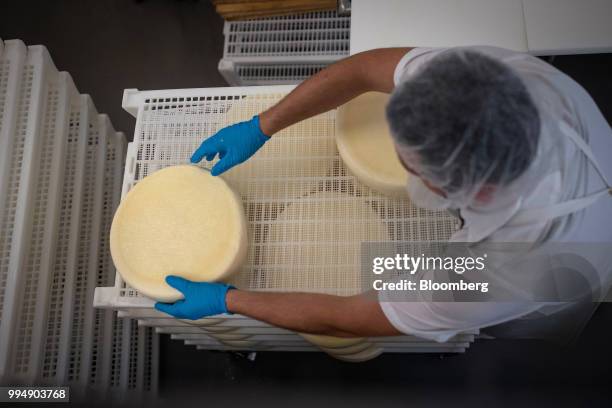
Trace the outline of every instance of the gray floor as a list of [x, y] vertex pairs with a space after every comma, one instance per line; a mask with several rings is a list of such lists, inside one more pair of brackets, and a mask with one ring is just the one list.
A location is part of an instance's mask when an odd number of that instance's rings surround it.
[[47, 47], [58, 69], [70, 72], [79, 92], [91, 95], [100, 113], [107, 113], [116, 129], [124, 132], [131, 141], [135, 122], [134, 118], [121, 108], [123, 90], [127, 88], [137, 88], [142, 90], [226, 86], [225, 82], [218, 72], [217, 64], [223, 53], [223, 21], [215, 12], [209, 1], [141, 0], [1, 0], [0, 5], [0, 38], [5, 40], [16, 38], [23, 40], [27, 45], [43, 44]]
[[[340, 363], [321, 354], [279, 353], [261, 353], [253, 363], [237, 354], [196, 351], [164, 336], [161, 348], [160, 403], [181, 400], [184, 406], [317, 406], [341, 405], [362, 406], [506, 406], [611, 406], [612, 360], [612, 307], [606, 304], [599, 309], [576, 344], [565, 346], [529, 340], [478, 341], [465, 355], [384, 355], [371, 362], [360, 364]], [[0, 37], [4, 39], [19, 38], [30, 44], [43, 44], [48, 47], [58, 68], [70, 72], [81, 92], [91, 94], [100, 112], [108, 113], [115, 127], [131, 138], [135, 120], [120, 108], [123, 88], [156, 89], [225, 86], [215, 67], [222, 53], [222, 22], [208, 1], [133, 0], [114, 0], [14, 1], [3, 0], [0, 4]], [[591, 93], [608, 119], [612, 122], [612, 55], [556, 57], [552, 63], [576, 79]]]

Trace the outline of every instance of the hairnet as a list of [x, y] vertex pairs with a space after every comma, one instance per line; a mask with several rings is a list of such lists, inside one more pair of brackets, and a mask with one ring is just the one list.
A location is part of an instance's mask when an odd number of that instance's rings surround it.
[[523, 81], [510, 67], [481, 53], [460, 48], [444, 51], [433, 59], [408, 80], [398, 86], [392, 95], [387, 108], [388, 121], [397, 146], [405, 162], [421, 177], [442, 190], [455, 202], [461, 205], [468, 205], [483, 187], [505, 187], [524, 174], [536, 157], [540, 133], [540, 118], [539, 113]]
[[[427, 182], [443, 190], [455, 206], [475, 208], [481, 213], [496, 214], [496, 210], [518, 204], [517, 208], [531, 208], [584, 196], [587, 192], [588, 163], [586, 158], [559, 128], [561, 121], [579, 128], [578, 112], [571, 99], [542, 74], [542, 63], [534, 58], [532, 64], [524, 63], [520, 71], [480, 53], [461, 48], [443, 51], [396, 88], [387, 107], [387, 116], [397, 149], [405, 163]], [[588, 283], [583, 288], [573, 282], [570, 276], [548, 276], [549, 270], [534, 263], [531, 268], [505, 267], [501, 265], [487, 277], [509, 291], [520, 292], [525, 288], [524, 282], [537, 279], [547, 282], [547, 287], [568, 288], [576, 298], [595, 296], [610, 285], [610, 276], [582, 276]], [[584, 215], [582, 211], [547, 222], [537, 237], [518, 235], [514, 238], [517, 242], [534, 243], [532, 249], [543, 249]], [[548, 305], [540, 311], [545, 314], [557, 313], [572, 305], [572, 301]], [[523, 258], [509, 253], [508, 266]], [[564, 75], [550, 67], [550, 76]], [[487, 190], [485, 200], [478, 195]], [[598, 274], [608, 270], [598, 268]], [[548, 282], [559, 280], [553, 285]]]

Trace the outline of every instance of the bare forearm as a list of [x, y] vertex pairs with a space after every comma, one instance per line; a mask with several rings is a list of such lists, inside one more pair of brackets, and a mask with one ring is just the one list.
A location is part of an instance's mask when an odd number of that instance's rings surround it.
[[352, 56], [335, 63], [306, 80], [297, 87], [279, 103], [260, 115], [260, 124], [263, 132], [269, 136], [291, 125], [300, 121], [335, 108], [365, 92], [371, 91], [390, 92], [393, 88], [393, 71], [399, 60], [410, 49], [406, 48], [390, 48], [369, 51]]
[[369, 336], [394, 335], [399, 333], [387, 320], [375, 299], [364, 296], [342, 297], [318, 294], [296, 293], [268, 293], [230, 290], [226, 298], [227, 307], [230, 312], [242, 314], [271, 324], [280, 327], [299, 332], [349, 337], [354, 336]]

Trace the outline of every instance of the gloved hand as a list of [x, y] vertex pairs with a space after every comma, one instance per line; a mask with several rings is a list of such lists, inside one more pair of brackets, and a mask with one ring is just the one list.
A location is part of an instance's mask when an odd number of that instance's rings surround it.
[[212, 169], [211, 174], [215, 176], [219, 175], [226, 171], [232, 167], [245, 161], [253, 155], [270, 137], [264, 134], [260, 127], [259, 116], [254, 116], [251, 120], [235, 124], [224, 128], [209, 138], [203, 141], [199, 147], [193, 154], [191, 158], [191, 163], [197, 163], [201, 161], [204, 156], [210, 162], [218, 153], [220, 160]]
[[224, 313], [228, 313], [226, 305], [226, 295], [227, 291], [235, 288], [229, 285], [220, 283], [194, 282], [188, 280], [177, 276], [167, 276], [166, 281], [170, 286], [178, 290], [184, 295], [184, 299], [171, 303], [156, 302], [155, 309], [173, 316], [177, 318], [194, 320], [205, 317]]

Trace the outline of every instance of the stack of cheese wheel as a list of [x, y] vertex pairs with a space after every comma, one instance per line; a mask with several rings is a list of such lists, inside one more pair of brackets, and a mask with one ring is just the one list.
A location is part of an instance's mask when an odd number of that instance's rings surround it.
[[374, 358], [381, 354], [383, 350], [366, 339], [362, 338], [342, 338], [330, 336], [318, 335], [299, 333], [302, 337], [322, 350], [331, 356], [337, 359], [348, 362], [363, 362]]
[[[352, 295], [363, 292], [361, 269], [359, 264], [362, 241], [388, 241], [388, 231], [385, 225], [367, 200], [362, 197], [331, 191], [323, 191], [306, 196], [286, 207], [269, 227], [266, 238], [266, 245], [262, 246], [261, 256], [264, 276], [251, 286], [263, 281], [265, 286], [260, 288], [266, 290], [317, 292], [345, 295]], [[325, 336], [300, 335], [333, 357], [346, 361], [366, 361], [379, 355], [382, 351], [365, 339], [342, 339]]]
[[[320, 126], [318, 118], [314, 117], [285, 129], [272, 136], [253, 157], [228, 171], [222, 175], [246, 200], [278, 202], [290, 201], [316, 190], [320, 180], [330, 172], [330, 158], [336, 154], [336, 147], [333, 140], [327, 136], [334, 128], [316, 133], [308, 129], [311, 126]], [[227, 111], [223, 126], [249, 120], [255, 115], [267, 108], [266, 104], [261, 104], [261, 99], [248, 96], [240, 100], [234, 101], [231, 108]]]
[[245, 348], [252, 347], [259, 344], [259, 342], [249, 340], [252, 336], [248, 334], [241, 333], [238, 327], [230, 327], [221, 324], [226, 321], [226, 319], [218, 318], [206, 318], [195, 320], [179, 319], [180, 321], [200, 328], [209, 337], [218, 341], [223, 344], [233, 347], [240, 348]]
[[363, 292], [364, 288], [359, 261], [362, 242], [389, 241], [389, 233], [384, 223], [365, 198], [332, 191], [322, 191], [307, 196], [288, 205], [269, 226], [265, 239], [266, 244], [261, 246], [260, 261], [263, 276], [252, 276], [257, 280], [250, 283], [250, 287], [265, 290], [296, 291], [324, 293], [340, 295], [352, 295]]
[[184, 319], [177, 319], [180, 321], [187, 324], [200, 327], [216, 326], [225, 321], [227, 319], [217, 318], [203, 318], [201, 319], [194, 320]]
[[339, 153], [344, 163], [360, 182], [374, 190], [389, 196], [407, 196], [406, 187], [409, 179], [407, 170], [403, 167], [397, 155], [392, 138], [389, 131], [385, 115], [385, 107], [389, 97], [386, 93], [369, 92], [354, 99], [338, 108], [336, 124], [336, 142]]
[[186, 165], [165, 168], [143, 179], [124, 198], [115, 214], [111, 229], [110, 240], [111, 255], [118, 271], [126, 282], [141, 293], [158, 301], [171, 302], [181, 299], [183, 295], [164, 281], [167, 275], [177, 275], [193, 281], [217, 281], [226, 279], [241, 266], [246, 254], [247, 244], [246, 220], [240, 199], [221, 178], [214, 177], [206, 170], [193, 166]]

